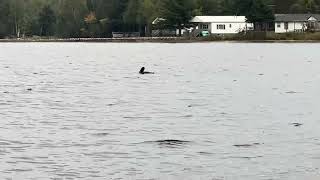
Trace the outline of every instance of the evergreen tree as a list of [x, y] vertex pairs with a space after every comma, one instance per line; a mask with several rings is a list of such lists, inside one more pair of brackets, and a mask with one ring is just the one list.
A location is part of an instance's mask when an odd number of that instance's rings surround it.
[[0, 38], [2, 38], [11, 34], [10, 29], [11, 24], [10, 19], [10, 0], [1, 0], [0, 3]]
[[238, 2], [240, 14], [246, 16], [248, 21], [253, 23], [257, 23], [272, 22], [274, 19], [274, 15], [271, 8], [262, 0], [241, 0]]
[[181, 36], [182, 32], [182, 28], [187, 25], [194, 14], [193, 15], [195, 8], [196, 10], [196, 5], [194, 0], [163, 0], [162, 2], [161, 9], [160, 14], [161, 12], [161, 17], [165, 19], [166, 24], [167, 24], [175, 28], [179, 29], [179, 36]]
[[56, 21], [55, 13], [54, 12], [49, 5], [45, 5], [39, 15], [39, 19], [40, 31], [40, 35], [42, 36], [46, 36], [53, 35], [53, 26]]
[[205, 16], [214, 15], [221, 15], [222, 13], [221, 0], [198, 0], [196, 1], [197, 5], [197, 8], [195, 12], [198, 15], [207, 15]]
[[86, 0], [59, 0], [58, 6], [56, 7], [57, 9], [57, 17], [56, 32], [57, 36], [62, 37], [82, 37], [83, 33], [83, 31], [85, 28], [85, 23], [84, 18], [88, 13], [89, 12], [87, 8]]
[[124, 23], [126, 26], [126, 31], [140, 31], [141, 29], [141, 25], [143, 28], [144, 21], [142, 13], [142, 1], [140, 0], [129, 0], [126, 10], [124, 13], [123, 17]]

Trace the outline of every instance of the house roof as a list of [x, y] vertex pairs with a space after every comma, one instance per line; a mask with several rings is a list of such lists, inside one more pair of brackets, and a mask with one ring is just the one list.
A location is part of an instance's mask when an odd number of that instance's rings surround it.
[[166, 19], [158, 17], [151, 23], [154, 25], [164, 21], [166, 21]]
[[310, 20], [315, 20], [313, 19], [314, 17], [316, 21], [320, 21], [320, 14], [275, 14], [275, 22], [306, 22]]
[[194, 18], [190, 20], [190, 22], [197, 23], [215, 23], [213, 22], [222, 23], [229, 23], [242, 22], [246, 22], [246, 17], [244, 16], [195, 16]]

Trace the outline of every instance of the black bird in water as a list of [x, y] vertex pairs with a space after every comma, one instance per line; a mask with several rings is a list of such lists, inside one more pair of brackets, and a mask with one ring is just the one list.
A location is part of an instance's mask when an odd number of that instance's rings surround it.
[[145, 67], [142, 67], [140, 71], [138, 72], [141, 74], [154, 74], [154, 72], [149, 72], [145, 71]]

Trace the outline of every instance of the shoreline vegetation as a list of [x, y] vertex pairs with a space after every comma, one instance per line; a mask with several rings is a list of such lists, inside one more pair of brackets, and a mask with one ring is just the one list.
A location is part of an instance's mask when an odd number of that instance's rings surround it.
[[[0, 0], [0, 38], [21, 38], [25, 41], [44, 41], [46, 40], [31, 38], [26, 39], [23, 37], [58, 37], [50, 39], [67, 38], [62, 41], [65, 41], [69, 38], [76, 38], [81, 37], [80, 41], [87, 41], [85, 37], [99, 38], [111, 38], [116, 32], [125, 32], [136, 34], [143, 37], [155, 36], [159, 35], [154, 30], [159, 30], [172, 31], [180, 36], [183, 35], [183, 31], [200, 24], [190, 22], [195, 16], [245, 16], [248, 23], [254, 24], [255, 31], [264, 31], [274, 29], [275, 18], [275, 14], [315, 14], [320, 12], [320, 0], [109, 0], [13, 0]], [[206, 39], [215, 40], [237, 40], [248, 39], [241, 37], [212, 37]], [[317, 25], [320, 20], [316, 20]], [[103, 41], [112, 41], [108, 39]]]
[[244, 34], [220, 35], [212, 35], [205, 37], [140, 37], [118, 38], [67, 38], [45, 37], [36, 37], [20, 38], [0, 39], [0, 43], [11, 42], [99, 42], [104, 43], [121, 42], [125, 43], [136, 42], [144, 42], [167, 43], [185, 43], [208, 42], [283, 42], [287, 43], [292, 42], [320, 42], [320, 32], [312, 33], [288, 33], [278, 34], [271, 32], [251, 32]]

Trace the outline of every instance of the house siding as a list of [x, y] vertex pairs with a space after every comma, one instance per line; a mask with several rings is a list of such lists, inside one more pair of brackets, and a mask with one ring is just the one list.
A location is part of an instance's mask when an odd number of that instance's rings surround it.
[[[251, 23], [247, 23], [246, 20], [245, 16], [195, 16], [190, 22], [194, 23], [196, 25], [195, 29], [200, 30], [207, 30], [212, 34], [235, 34], [243, 31], [248, 30], [247, 27], [251, 30], [253, 29], [253, 24]], [[208, 24], [208, 29], [206, 29], [202, 28], [204, 24]], [[220, 29], [216, 27], [219, 25], [221, 25], [225, 27], [224, 29]]]
[[[288, 29], [285, 29], [285, 22], [276, 22], [275, 25], [275, 33], [285, 33], [289, 32], [304, 31], [304, 23], [302, 22], [288, 22]], [[278, 23], [281, 26], [279, 27], [278, 28]]]
[[[251, 27], [254, 25], [247, 23], [211, 23], [210, 28], [212, 34], [235, 34], [240, 32], [244, 30], [246, 30], [246, 25], [247, 27]], [[218, 29], [217, 26], [220, 25], [225, 25], [225, 29]], [[231, 28], [230, 26], [231, 24]]]

